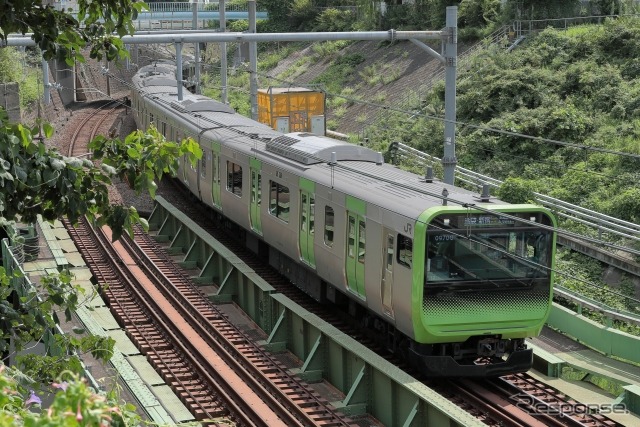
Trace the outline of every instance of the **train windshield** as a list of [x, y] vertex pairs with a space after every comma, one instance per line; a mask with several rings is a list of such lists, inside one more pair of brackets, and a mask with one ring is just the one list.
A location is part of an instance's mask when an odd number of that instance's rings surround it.
[[[551, 225], [549, 218], [543, 213], [510, 214], [507, 217], [487, 214], [450, 214], [439, 216], [428, 226], [425, 256], [425, 283], [477, 282], [492, 283], [529, 283], [536, 279], [548, 279], [550, 274], [553, 232], [535, 224]], [[518, 221], [519, 217], [529, 222]]]

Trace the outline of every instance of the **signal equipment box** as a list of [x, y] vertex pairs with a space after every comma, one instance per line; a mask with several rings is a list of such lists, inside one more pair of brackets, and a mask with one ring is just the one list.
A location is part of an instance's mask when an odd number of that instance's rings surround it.
[[318, 135], [325, 135], [326, 131], [325, 116], [325, 96], [323, 92], [300, 87], [276, 88], [270, 87], [266, 89], [258, 89], [258, 121], [284, 133], [295, 132], [308, 132]]

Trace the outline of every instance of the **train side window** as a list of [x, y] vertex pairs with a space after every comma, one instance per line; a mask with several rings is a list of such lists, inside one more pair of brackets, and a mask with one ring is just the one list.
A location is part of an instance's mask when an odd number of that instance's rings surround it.
[[358, 260], [360, 263], [364, 263], [365, 253], [365, 235], [366, 237], [365, 223], [362, 219], [359, 222], [359, 235], [358, 256]]
[[398, 234], [398, 245], [397, 260], [400, 264], [410, 268], [412, 267], [412, 256], [413, 242], [411, 238]]
[[325, 206], [325, 211], [324, 242], [326, 246], [331, 247], [333, 246], [334, 236], [334, 209], [329, 206]]
[[309, 216], [310, 214], [309, 225], [309, 234], [313, 236], [315, 229], [315, 200], [314, 196], [310, 196], [310, 209]]
[[392, 271], [394, 252], [394, 236], [392, 235], [388, 235], [387, 251], [386, 264], [386, 268], [388, 271]]
[[307, 194], [303, 192], [301, 192], [301, 207], [300, 211], [301, 215], [300, 226], [301, 231], [306, 233], [307, 229]]
[[166, 139], [167, 135], [167, 126], [166, 122], [162, 122], [162, 134]]
[[354, 258], [355, 242], [355, 217], [351, 216], [349, 216], [348, 231], [348, 255], [350, 258]]
[[212, 178], [214, 183], [219, 183], [220, 180], [219, 175], [219, 171], [218, 164], [219, 158], [217, 154], [213, 154], [212, 169]]
[[200, 161], [201, 165], [200, 173], [202, 178], [206, 178], [206, 174], [207, 162], [211, 160], [211, 154], [210, 152], [206, 152], [206, 153]]
[[240, 197], [242, 196], [242, 170], [241, 166], [234, 163], [230, 161], [227, 161], [227, 190]]
[[151, 112], [149, 115], [149, 122], [150, 124], [154, 122], [154, 116]]
[[[309, 220], [308, 225], [308, 233], [309, 235], [313, 235], [314, 231], [315, 201], [314, 197], [302, 191], [300, 193], [301, 197], [300, 220], [300, 228], [302, 232], [307, 232], [307, 216]], [[307, 206], [307, 199], [309, 203]]]
[[252, 177], [251, 178], [251, 203], [255, 203], [259, 207], [261, 203], [261, 173], [255, 170], [252, 170], [251, 173]]
[[282, 185], [274, 181], [270, 181], [270, 191], [269, 210], [270, 214], [288, 223], [289, 219], [290, 195], [288, 187]]

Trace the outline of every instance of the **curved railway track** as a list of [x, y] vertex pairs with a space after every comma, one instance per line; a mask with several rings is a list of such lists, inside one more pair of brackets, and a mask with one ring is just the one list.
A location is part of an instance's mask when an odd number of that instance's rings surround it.
[[220, 417], [229, 417], [240, 425], [253, 426], [308, 426], [312, 425], [341, 426], [352, 425], [351, 421], [331, 408], [328, 403], [298, 379], [290, 375], [282, 365], [258, 347], [213, 306], [206, 299], [144, 233], [137, 232], [138, 245], [125, 238], [111, 246], [109, 231], [92, 234], [88, 224], [82, 224], [80, 228], [70, 228], [70, 234], [82, 252], [97, 281], [108, 285], [104, 290], [104, 294], [116, 317], [127, 330], [128, 334], [198, 420], [211, 422]]
[[105, 101], [98, 101], [81, 110], [85, 116], [81, 124], [74, 130], [68, 152], [68, 156], [79, 157], [84, 157], [88, 155], [87, 144], [100, 132], [107, 132], [112, 123], [107, 123], [107, 119], [116, 117], [119, 110], [125, 108], [121, 102], [117, 100], [107, 100]]

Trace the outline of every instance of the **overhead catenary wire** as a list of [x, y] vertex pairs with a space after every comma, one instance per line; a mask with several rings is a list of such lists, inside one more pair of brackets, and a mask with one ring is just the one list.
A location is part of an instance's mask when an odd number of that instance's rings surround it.
[[[447, 200], [460, 205], [469, 209], [477, 209], [486, 213], [502, 217], [511, 218], [524, 223], [529, 222], [521, 218], [513, 217], [502, 212], [496, 212], [490, 209], [483, 209], [482, 207], [448, 198]], [[560, 274], [566, 276], [596, 288], [603, 289], [602, 287], [580, 278], [574, 276], [560, 270], [553, 270]], [[239, 132], [239, 136], [250, 136], [250, 135], [221, 123], [206, 119], [204, 120], [214, 123], [218, 126]], [[563, 230], [550, 226], [545, 226], [536, 222], [531, 222], [532, 225], [562, 234]], [[438, 198], [442, 198], [442, 195], [425, 191], [421, 189], [409, 186], [411, 190], [420, 192], [427, 195]], [[607, 289], [608, 292], [624, 298], [631, 298], [627, 296]], [[585, 239], [585, 237], [574, 233], [566, 233], [564, 234], [576, 236], [581, 239]], [[130, 88], [134, 88], [132, 84], [122, 80], [121, 82]], [[353, 172], [354, 170], [344, 165], [337, 166]], [[594, 239], [590, 240], [595, 243], [605, 244], [607, 243]], [[164, 100], [156, 98], [154, 101], [167, 104]], [[396, 182], [386, 181], [391, 184], [398, 185]], [[117, 76], [111, 76], [116, 79], [120, 78]], [[625, 251], [627, 248], [618, 247]], [[538, 264], [542, 267], [546, 268], [548, 267]], [[495, 247], [496, 251], [501, 248]], [[198, 118], [202, 120], [203, 116]], [[632, 297], [631, 300], [636, 301]], [[362, 173], [360, 170], [358, 173]]]
[[[630, 248], [614, 244], [601, 240], [585, 236], [558, 228], [551, 227], [549, 226], [548, 228], [557, 232], [558, 234], [588, 241], [595, 244], [599, 244], [610, 248], [636, 254], [640, 254], [640, 251]], [[368, 176], [373, 179], [378, 179], [389, 184], [401, 186], [414, 191], [437, 198], [443, 199], [442, 194], [432, 193], [427, 191], [413, 186], [408, 186], [404, 184], [399, 184], [389, 180], [380, 179], [380, 177]], [[228, 126], [223, 123], [219, 123], [199, 116], [199, 120], [203, 120], [206, 122], [211, 122], [217, 126], [224, 127], [243, 134], [243, 132]], [[510, 217], [509, 215], [502, 213], [497, 213], [489, 209], [485, 209], [486, 213], [498, 214], [505, 217]], [[463, 206], [468, 205], [464, 202], [447, 198], [449, 201]], [[349, 170], [349, 167], [347, 166], [338, 164], [337, 167]], [[166, 103], [163, 99], [156, 99], [156, 102]], [[473, 205], [474, 208], [482, 210], [479, 206]], [[361, 171], [356, 171], [359, 173], [365, 175]], [[541, 224], [536, 224], [536, 226], [541, 226]], [[350, 170], [352, 172], [357, 172], [353, 170]], [[130, 86], [133, 87], [132, 83]]]

